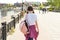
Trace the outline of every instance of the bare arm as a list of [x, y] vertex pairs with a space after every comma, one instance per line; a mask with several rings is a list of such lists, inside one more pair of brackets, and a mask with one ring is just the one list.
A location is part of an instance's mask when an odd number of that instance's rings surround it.
[[36, 24], [36, 31], [39, 32], [39, 30], [37, 21], [35, 22]]

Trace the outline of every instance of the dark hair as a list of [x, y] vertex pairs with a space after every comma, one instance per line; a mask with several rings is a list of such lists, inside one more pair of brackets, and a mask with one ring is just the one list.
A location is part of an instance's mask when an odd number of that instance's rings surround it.
[[[30, 6], [26, 9], [29, 11], [33, 11], [34, 14], [33, 8], [34, 7]], [[27, 13], [28, 13], [28, 12], [27, 11]]]
[[33, 11], [33, 10], [32, 6], [29, 6], [27, 10], [29, 11]]

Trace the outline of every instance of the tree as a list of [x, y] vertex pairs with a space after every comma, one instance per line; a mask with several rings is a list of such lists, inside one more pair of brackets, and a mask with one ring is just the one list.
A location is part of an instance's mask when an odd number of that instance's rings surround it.
[[60, 0], [47, 0], [52, 7], [55, 7], [55, 9], [59, 9], [60, 7]]
[[44, 7], [43, 3], [40, 3], [38, 10], [39, 8], [39, 10], [44, 8], [45, 6]]

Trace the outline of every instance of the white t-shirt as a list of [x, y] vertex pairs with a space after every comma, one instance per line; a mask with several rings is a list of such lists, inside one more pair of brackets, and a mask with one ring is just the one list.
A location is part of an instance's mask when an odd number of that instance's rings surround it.
[[33, 25], [35, 25], [35, 21], [37, 21], [37, 15], [36, 15], [32, 13], [28, 13], [25, 18], [26, 22], [27, 22], [28, 26]]

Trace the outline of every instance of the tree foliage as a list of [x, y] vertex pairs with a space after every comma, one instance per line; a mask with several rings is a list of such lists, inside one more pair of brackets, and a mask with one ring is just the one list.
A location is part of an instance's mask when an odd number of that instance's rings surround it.
[[58, 9], [60, 8], [60, 0], [47, 0], [52, 7], [54, 6], [57, 10]]

